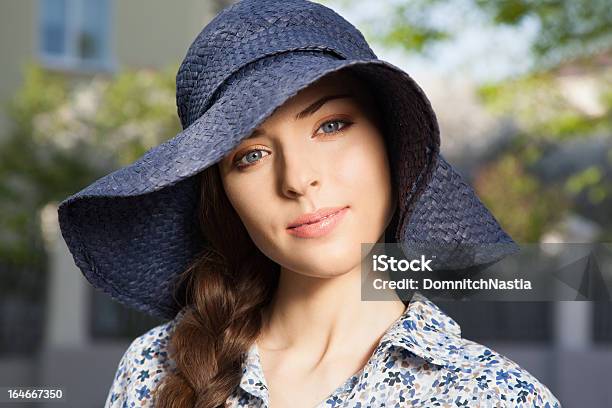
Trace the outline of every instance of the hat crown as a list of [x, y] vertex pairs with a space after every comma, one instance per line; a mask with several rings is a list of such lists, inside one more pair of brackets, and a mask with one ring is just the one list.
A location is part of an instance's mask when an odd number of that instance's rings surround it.
[[331, 53], [339, 59], [377, 59], [360, 31], [341, 16], [331, 9], [320, 4], [305, 0], [242, 0], [224, 9], [206, 25], [191, 44], [176, 76], [176, 93], [177, 109], [183, 128], [187, 128], [213, 104], [215, 91], [234, 73], [246, 65], [263, 57], [283, 52], [302, 50], [311, 50]]

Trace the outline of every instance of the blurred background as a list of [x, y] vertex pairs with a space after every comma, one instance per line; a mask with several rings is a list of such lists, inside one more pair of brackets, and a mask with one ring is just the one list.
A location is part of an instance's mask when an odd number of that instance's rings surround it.
[[[175, 102], [175, 75], [189, 45], [207, 22], [232, 1], [212, 0], [18, 0], [0, 0], [0, 335], [0, 387], [41, 385], [63, 387], [70, 401], [65, 406], [102, 407], [121, 356], [134, 337], [163, 322], [128, 309], [89, 286], [73, 262], [57, 227], [57, 203], [100, 177], [135, 160], [147, 150], [180, 132]], [[612, 234], [612, 8], [607, 0], [540, 1], [514, 0], [321, 0], [362, 30], [377, 55], [407, 71], [428, 94], [440, 122], [443, 154], [472, 184], [483, 201], [518, 243], [557, 242], [611, 242]], [[612, 302], [445, 303], [439, 305], [461, 324], [464, 337], [485, 344], [514, 360], [548, 386], [565, 407], [612, 407], [609, 372], [612, 367]]]

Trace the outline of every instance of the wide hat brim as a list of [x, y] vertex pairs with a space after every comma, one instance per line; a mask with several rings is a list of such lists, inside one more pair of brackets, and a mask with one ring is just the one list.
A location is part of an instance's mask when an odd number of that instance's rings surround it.
[[223, 158], [290, 97], [327, 74], [346, 69], [372, 84], [388, 127], [384, 129], [393, 175], [398, 187], [398, 208], [389, 228], [398, 242], [436, 242], [460, 245], [467, 242], [474, 244], [508, 243], [498, 251], [484, 251], [470, 258], [472, 264], [488, 264], [516, 251], [515, 245], [457, 171], [439, 153], [440, 140], [438, 124], [430, 103], [422, 90], [406, 72], [388, 62], [377, 59], [343, 59], [323, 51], [294, 51], [264, 57], [249, 64], [230, 76], [216, 92], [209, 108], [188, 127], [166, 142], [154, 147], [133, 163], [103, 177], [60, 203], [58, 210], [61, 232], [76, 264], [90, 283], [123, 304], [154, 316], [169, 319], [175, 316], [182, 306], [173, 293], [178, 277], [206, 242], [199, 231], [196, 212], [199, 198], [199, 173]]

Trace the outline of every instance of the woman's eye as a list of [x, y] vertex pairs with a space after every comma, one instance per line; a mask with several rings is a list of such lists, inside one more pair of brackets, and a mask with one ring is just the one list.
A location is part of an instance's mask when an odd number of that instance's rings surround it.
[[[237, 168], [242, 169], [254, 165], [264, 157], [270, 154], [270, 153], [262, 149], [253, 149], [248, 151], [234, 162]], [[342, 131], [353, 123], [347, 120], [335, 119], [323, 123], [318, 129], [322, 129], [324, 134], [334, 134]]]
[[[319, 127], [319, 129], [323, 129], [323, 133], [330, 134], [332, 134], [338, 132], [342, 130], [346, 127], [351, 124], [351, 122], [344, 120], [339, 119], [335, 119], [326, 122]], [[344, 124], [341, 126], [337, 125], [339, 124]]]
[[252, 165], [258, 161], [264, 156], [270, 154], [264, 150], [260, 149], [254, 149], [247, 152], [236, 161], [237, 167], [242, 168], [247, 167]]

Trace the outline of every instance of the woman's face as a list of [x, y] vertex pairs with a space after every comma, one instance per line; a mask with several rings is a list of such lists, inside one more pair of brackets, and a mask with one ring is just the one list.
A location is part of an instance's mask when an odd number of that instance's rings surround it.
[[[333, 277], [350, 271], [361, 264], [361, 243], [374, 243], [380, 240], [395, 210], [389, 166], [383, 137], [364, 106], [370, 100], [359, 82], [353, 77], [341, 73], [328, 75], [291, 98], [262, 123], [250, 137], [244, 140], [218, 164], [225, 191], [254, 243], [266, 256], [290, 271], [315, 277]], [[322, 235], [296, 234], [287, 228], [298, 217], [325, 207], [345, 208], [332, 229]]]

